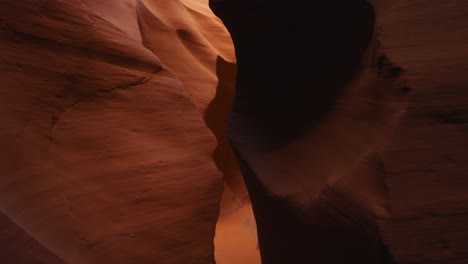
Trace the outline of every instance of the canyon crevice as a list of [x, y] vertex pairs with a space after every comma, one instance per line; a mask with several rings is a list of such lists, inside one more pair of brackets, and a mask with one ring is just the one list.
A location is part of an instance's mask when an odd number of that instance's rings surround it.
[[466, 194], [468, 165], [468, 98], [466, 69], [468, 58], [468, 4], [462, 1], [410, 0], [406, 1], [322, 0], [304, 4], [256, 0], [92, 0], [1, 0], [0, 23], [0, 262], [7, 264], [216, 264], [358, 263], [363, 264], [466, 264], [468, 260], [468, 198]]

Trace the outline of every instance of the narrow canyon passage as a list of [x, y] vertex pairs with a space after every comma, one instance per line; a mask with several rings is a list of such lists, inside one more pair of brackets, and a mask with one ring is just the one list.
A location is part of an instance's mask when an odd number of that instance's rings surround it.
[[[468, 156], [462, 146], [466, 146], [466, 91], [460, 88], [468, 83], [463, 73], [468, 59], [468, 39], [459, 35], [466, 22], [467, 3], [452, 1], [445, 2], [403, 1], [350, 1], [345, 4], [337, 1], [318, 1], [310, 10], [297, 5], [267, 4], [261, 1], [211, 0], [210, 6], [226, 25], [232, 36], [236, 49], [238, 72], [235, 101], [228, 132], [246, 181], [257, 222], [260, 249], [264, 263], [432, 263], [466, 263], [468, 240], [460, 238], [466, 233], [465, 214], [449, 214], [453, 210], [466, 213], [466, 198], [460, 190]], [[366, 73], [377, 77], [372, 88], [363, 84], [370, 79], [352, 70], [369, 64], [359, 59], [367, 47], [364, 59], [370, 55], [371, 63], [377, 70]], [[369, 26], [374, 28], [374, 40], [370, 41]], [[438, 133], [452, 137], [438, 140]], [[372, 13], [376, 15], [374, 24], [369, 18]], [[438, 26], [433, 24], [437, 16]]]
[[468, 85], [468, 1], [410, 0], [321, 0], [308, 3], [255, 0], [0, 0], [0, 263], [5, 264], [339, 264], [466, 264], [468, 260], [468, 199], [467, 195]]
[[282, 263], [393, 263], [392, 258], [379, 235], [374, 215], [387, 213], [386, 209], [388, 203], [384, 177], [374, 164], [380, 162], [378, 151], [385, 137], [393, 130], [406, 106], [405, 82], [399, 80], [401, 69], [391, 64], [382, 52], [377, 34], [374, 8], [365, 1], [349, 1], [345, 4], [332, 1], [320, 1], [314, 4], [313, 9], [305, 11], [294, 5], [265, 5], [258, 1], [218, 1], [210, 1], [210, 6], [224, 22], [233, 38], [237, 59], [236, 93], [229, 122], [228, 135], [233, 146], [249, 191], [257, 225], [260, 252], [263, 264]]

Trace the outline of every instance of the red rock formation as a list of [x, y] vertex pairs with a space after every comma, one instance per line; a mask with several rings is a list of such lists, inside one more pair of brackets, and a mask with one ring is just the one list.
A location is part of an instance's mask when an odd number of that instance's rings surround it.
[[[202, 115], [214, 96], [217, 84], [216, 59], [222, 57], [228, 61], [233, 58], [229, 36], [220, 22], [212, 14], [207, 4], [173, 1], [121, 1], [110, 3], [106, 1], [2, 1], [0, 34], [2, 91], [0, 114], [1, 147], [0, 210], [28, 235], [67, 263], [199, 263], [214, 263], [213, 241], [223, 181], [212, 159], [217, 140], [205, 124]], [[1, 263], [16, 264], [21, 259], [11, 255]], [[24, 236], [13, 227], [6, 226], [6, 231]], [[18, 251], [31, 252], [18, 247]], [[38, 258], [34, 250], [32, 258]]]
[[[262, 264], [281, 263], [372, 263], [464, 264], [468, 261], [466, 174], [468, 162], [466, 128], [466, 66], [468, 47], [466, 36], [468, 4], [457, 0], [368, 1], [315, 1], [312, 7], [261, 0], [210, 0], [170, 0], [69, 1], [63, 0], [2, 0], [0, 12], [0, 148], [0, 262], [8, 264], [109, 263], [213, 264], [256, 264], [260, 263], [255, 234], [257, 226]], [[409, 106], [406, 86], [405, 78], [416, 91]], [[230, 118], [229, 140], [225, 130]], [[255, 213], [254, 221], [249, 197]]]
[[384, 30], [382, 37], [389, 55], [407, 70], [407, 78], [415, 91], [408, 111], [383, 154], [387, 176], [387, 185], [390, 191], [392, 214], [391, 219], [382, 219], [380, 226], [382, 233], [398, 263], [462, 264], [468, 262], [468, 198], [467, 194], [468, 156], [468, 89], [467, 63], [468, 59], [468, 2], [452, 0], [442, 1], [400, 1], [381, 19]]
[[3, 263], [37, 264], [64, 264], [65, 262], [57, 257], [46, 248], [31, 237], [7, 217], [1, 213], [0, 218], [0, 258]]

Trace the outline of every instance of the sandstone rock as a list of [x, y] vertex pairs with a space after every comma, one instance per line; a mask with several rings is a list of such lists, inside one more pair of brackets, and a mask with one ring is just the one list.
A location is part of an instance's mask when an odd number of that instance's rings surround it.
[[[209, 15], [207, 5], [202, 9], [177, 1], [119, 1], [111, 3], [104, 1], [3, 1], [0, 13], [1, 78], [0, 141], [2, 152], [0, 159], [0, 210], [37, 242], [67, 263], [191, 263], [214, 263], [213, 241], [223, 185], [222, 177], [211, 158], [217, 141], [204, 122], [202, 115], [215, 93], [217, 82], [215, 69], [217, 56], [229, 59], [229, 45], [223, 42], [217, 45], [215, 39], [228, 37], [219, 20]], [[201, 30], [197, 22], [211, 29]]]

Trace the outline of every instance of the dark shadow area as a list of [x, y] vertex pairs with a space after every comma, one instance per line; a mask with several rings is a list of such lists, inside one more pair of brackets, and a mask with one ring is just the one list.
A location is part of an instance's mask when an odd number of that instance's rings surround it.
[[373, 9], [366, 1], [315, 1], [308, 7], [296, 3], [281, 4], [259, 0], [255, 1], [211, 0], [210, 5], [216, 15], [222, 19], [231, 34], [236, 52], [238, 68], [235, 101], [232, 110], [256, 121], [260, 135], [272, 145], [280, 145], [300, 136], [326, 115], [347, 83], [351, 80], [359, 67], [361, 58], [372, 37], [375, 19]]
[[[223, 20], [233, 39], [237, 58], [237, 69], [236, 90], [232, 111], [243, 120], [248, 120], [249, 128], [231, 119], [228, 133], [231, 137], [244, 128], [260, 137], [263, 144], [274, 150], [300, 137], [326, 116], [345, 88], [360, 68], [362, 57], [369, 45], [374, 32], [375, 12], [367, 1], [315, 1], [306, 7], [297, 3], [278, 4], [266, 1], [210, 0], [210, 6], [215, 14]], [[257, 224], [259, 244], [263, 264], [308, 263], [335, 264], [353, 263], [366, 264], [393, 264], [391, 255], [382, 241], [373, 218], [367, 209], [339, 190], [326, 189], [305, 214], [300, 214], [289, 200], [273, 196], [260, 182], [248, 163], [256, 162], [244, 158], [236, 148], [236, 142], [231, 140], [250, 196]]]
[[0, 258], [2, 263], [9, 264], [65, 264], [65, 262], [59, 258], [45, 247], [29, 235], [22, 229], [16, 225], [13, 221], [0, 212], [0, 244], [3, 246], [0, 249]]
[[275, 264], [296, 263], [313, 264], [317, 263], [326, 264], [341, 264], [348, 263], [371, 264], [393, 264], [393, 258], [381, 239], [379, 235], [378, 229], [369, 213], [343, 193], [337, 192], [331, 189], [325, 190], [323, 194], [307, 211], [307, 215], [299, 214], [292, 204], [286, 200], [272, 196], [260, 183], [254, 173], [236, 151], [251, 199], [257, 224], [258, 239], [263, 264]]

